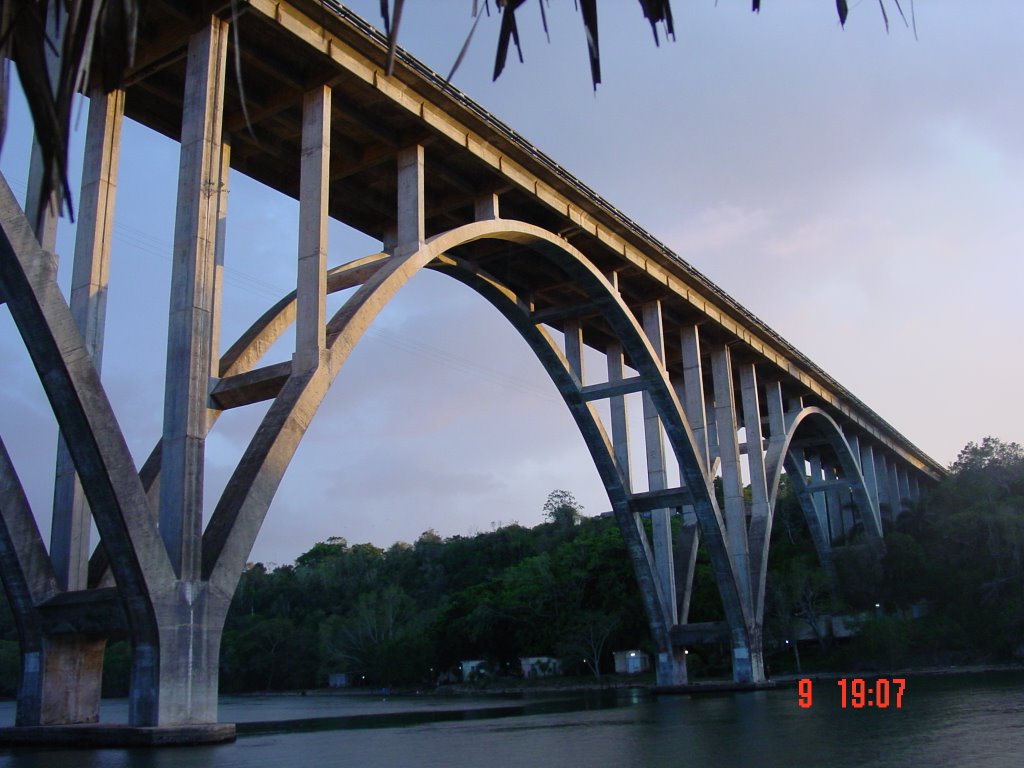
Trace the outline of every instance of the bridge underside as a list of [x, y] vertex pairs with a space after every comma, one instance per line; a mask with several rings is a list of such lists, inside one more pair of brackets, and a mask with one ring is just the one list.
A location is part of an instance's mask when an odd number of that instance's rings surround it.
[[[382, 73], [383, 41], [354, 20], [311, 2], [277, 3], [249, 0], [236, 18], [152, 1], [143, 21], [138, 59], [121, 92], [92, 94], [71, 301], [56, 287], [52, 237], [44, 216], [35, 231], [4, 183], [0, 187], [0, 288], [37, 369], [61, 429], [50, 546], [44, 544], [10, 458], [0, 441], [0, 572], [19, 627], [23, 659], [17, 724], [30, 726], [96, 722], [104, 645], [112, 636], [132, 638], [131, 723], [146, 727], [215, 722], [220, 631], [235, 587], [284, 472], [331, 383], [378, 312], [422, 268], [442, 271], [479, 292], [520, 332], [549, 373], [581, 430], [609, 496], [636, 574], [658, 654], [658, 683], [670, 686], [687, 682], [684, 647], [722, 630], [688, 625], [689, 597], [698, 545], [707, 547], [722, 597], [736, 681], [762, 681], [761, 643], [768, 547], [781, 474], [789, 474], [822, 561], [855, 530], [880, 546], [883, 526], [942, 469], [789, 345], [654, 239], [493, 118], [405, 56], [391, 78]], [[99, 377], [120, 126], [126, 115], [181, 142], [163, 434], [143, 468], [135, 468]], [[296, 291], [275, 305], [222, 354], [219, 329], [227, 187], [233, 169], [300, 200]], [[223, 410], [274, 401], [203, 530], [203, 443]], [[381, 240], [381, 252], [328, 271], [326, 265], [328, 216]], [[640, 393], [647, 477], [630, 468], [627, 394]], [[296, 344], [291, 360], [265, 361], [262, 354], [294, 323]], [[326, 316], [327, 294], [359, 286], [333, 318]], [[596, 375], [584, 370], [584, 346], [605, 355], [607, 368]], [[233, 77], [233, 23], [239, 27], [241, 79]], [[103, 545], [90, 552], [90, 518], [98, 528]], [[679, 485], [670, 484], [669, 455], [679, 467]], [[245, 81], [246, 110], [235, 88]]]

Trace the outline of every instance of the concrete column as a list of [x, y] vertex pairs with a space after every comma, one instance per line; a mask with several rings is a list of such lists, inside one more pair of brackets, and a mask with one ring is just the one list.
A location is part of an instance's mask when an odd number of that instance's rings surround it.
[[688, 620], [688, 616], [692, 594], [692, 588], [699, 543], [699, 526], [693, 506], [684, 505], [682, 509], [678, 541], [678, 574], [677, 583], [678, 623], [685, 624]]
[[881, 517], [879, 511], [879, 495], [876, 477], [876, 466], [873, 448], [868, 442], [859, 447], [860, 463], [868, 497], [872, 507], [872, 512], [881, 531]]
[[752, 363], [739, 366], [743, 412], [743, 422], [746, 434], [748, 464], [752, 497], [752, 517], [767, 518], [770, 514], [767, 490], [767, 481], [764, 462], [763, 437], [760, 415], [760, 405], [755, 367]]
[[[628, 430], [628, 410], [625, 396], [620, 395], [609, 399], [611, 426], [611, 436], [616, 460], [622, 473], [627, 490], [632, 490]], [[622, 381], [624, 363], [622, 346], [618, 342], [608, 343], [606, 351], [608, 374], [608, 382]]]
[[717, 473], [718, 466], [720, 462], [720, 449], [718, 431], [718, 426], [716, 422], [716, 412], [714, 402], [710, 401], [705, 401], [705, 420], [709, 460], [708, 469], [709, 477], [713, 478]]
[[751, 596], [749, 553], [747, 538], [747, 523], [740, 470], [736, 410], [734, 394], [731, 356], [727, 346], [721, 345], [712, 352], [712, 367], [715, 403], [716, 428], [721, 456], [727, 538], [741, 597], [750, 606]]
[[[846, 530], [844, 523], [844, 512], [843, 508], [844, 496], [839, 487], [830, 485], [825, 494], [831, 545], [835, 545], [845, 540]], [[832, 483], [838, 479], [835, 467], [827, 467], [825, 474], [826, 480]]]
[[685, 414], [695, 438], [697, 452], [704, 464], [706, 474], [711, 472], [711, 459], [708, 444], [707, 415], [703, 384], [703, 376], [700, 350], [699, 327], [695, 324], [683, 326], [680, 332], [681, 347], [683, 364], [683, 391], [680, 399], [683, 405]]
[[[675, 389], [694, 438], [696, 454], [702, 463], [705, 475], [710, 475], [712, 466], [708, 446], [707, 417], [707, 405], [704, 394], [699, 332], [698, 326], [694, 324], [683, 327], [680, 332], [683, 372], [682, 382], [676, 382]], [[685, 624], [688, 620], [699, 541], [699, 528], [694, 508], [688, 504], [682, 507], [678, 537], [677, 572], [677, 614], [679, 624]]]
[[[211, 315], [211, 347], [212, 353], [211, 376], [220, 377], [221, 339], [222, 300], [223, 295], [227, 221], [227, 209], [229, 186], [231, 146], [226, 137], [221, 146], [221, 183], [217, 203], [213, 290], [213, 305]], [[211, 410], [208, 430], [215, 413]]]
[[903, 498], [900, 487], [897, 473], [898, 467], [895, 459], [887, 456], [887, 477], [890, 490], [890, 496], [893, 501], [893, 520], [896, 520], [902, 512], [902, 504]]
[[[101, 369], [110, 254], [119, 153], [120, 134], [124, 107], [124, 91], [117, 90], [107, 95], [98, 89], [91, 94], [83, 166], [70, 300], [70, 309], [97, 371]], [[90, 546], [90, 519], [88, 506], [63, 437], [59, 435], [55, 479], [50, 554], [59, 583], [65, 590], [86, 589]]]
[[326, 345], [326, 288], [331, 114], [331, 89], [325, 84], [306, 92], [303, 100], [302, 151], [300, 174], [300, 187], [298, 265], [296, 301], [296, 346], [294, 359], [297, 370], [308, 370], [318, 366]]
[[397, 195], [397, 227], [396, 236], [397, 248], [401, 250], [416, 250], [425, 242], [424, 160], [424, 149], [420, 144], [402, 149], [398, 154]]
[[765, 402], [768, 413], [768, 418], [770, 434], [768, 439], [772, 443], [780, 443], [786, 437], [786, 424], [781, 382], [777, 381], [770, 381], [765, 383]]
[[747, 363], [739, 366], [743, 415], [747, 446], [747, 456], [752, 502], [748, 545], [750, 554], [752, 613], [755, 624], [759, 627], [763, 624], [763, 615], [760, 608], [764, 603], [764, 592], [766, 587], [767, 555], [767, 544], [770, 539], [772, 519], [764, 452], [757, 377], [754, 363]]
[[909, 479], [910, 497], [914, 502], [920, 501], [920, 489], [918, 475], [915, 473], [910, 475]]
[[196, 580], [200, 576], [204, 451], [207, 421], [207, 400], [214, 358], [212, 350], [216, 227], [222, 172], [221, 144], [227, 23], [212, 17], [208, 25], [190, 39], [187, 60], [170, 306], [161, 472], [160, 531], [177, 574], [184, 581]]
[[576, 376], [580, 386], [584, 386], [584, 372], [582, 326], [579, 320], [572, 319], [565, 322], [563, 330], [566, 357], [571, 371]]
[[897, 469], [897, 482], [900, 494], [901, 502], [909, 502], [912, 497], [908, 472], [906, 466], [899, 466]]
[[[668, 508], [651, 511], [653, 542], [655, 562], [665, 604], [666, 618], [670, 627], [677, 622], [677, 603], [671, 522], [671, 512]], [[656, 408], [648, 392], [644, 391], [642, 399], [649, 491], [664, 490], [668, 488], [662, 425]], [[661, 307], [659, 300], [644, 304], [642, 310], [644, 330], [659, 361], [664, 362], [664, 340]]]
[[[819, 490], [810, 494], [815, 513], [820, 527], [825, 534], [829, 545], [831, 546], [832, 538], [824, 493]], [[807, 457], [810, 467], [810, 485], [822, 483], [824, 479], [822, 462], [819, 453], [810, 453]]]
[[383, 232], [382, 241], [382, 251], [393, 251], [397, 245], [397, 228], [394, 226], [386, 226]]
[[851, 451], [855, 463], [858, 469], [862, 469], [861, 457], [860, 454], [859, 439], [857, 435], [847, 435], [846, 439]]
[[879, 512], [883, 523], [891, 523], [894, 519], [894, 508], [890, 485], [888, 479], [888, 468], [884, 450], [880, 450], [874, 453], [874, 460], [877, 488]]
[[499, 209], [499, 196], [493, 192], [477, 197], [474, 202], [474, 212], [475, 220], [480, 221], [491, 220], [500, 218]]
[[790, 396], [787, 401], [785, 414], [786, 416], [786, 424], [787, 430], [792, 423], [803, 408], [803, 396]]

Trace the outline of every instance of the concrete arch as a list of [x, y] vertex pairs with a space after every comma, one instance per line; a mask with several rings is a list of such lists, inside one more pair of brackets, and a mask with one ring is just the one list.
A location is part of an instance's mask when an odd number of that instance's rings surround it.
[[805, 407], [787, 420], [788, 426], [784, 440], [770, 448], [766, 463], [771, 472], [770, 505], [774, 511], [781, 474], [785, 467], [788, 475], [799, 474], [799, 481], [803, 481], [803, 473], [786, 467], [792, 442], [801, 427], [816, 426], [839, 460], [844, 476], [849, 479], [852, 492], [866, 529], [872, 537], [881, 539], [882, 535], [880, 515], [877, 508], [867, 491], [867, 486], [860, 468], [859, 457], [855, 457], [853, 451], [838, 424], [827, 412], [817, 407]]
[[[479, 273], [473, 265], [445, 256], [451, 250], [483, 238], [521, 244], [556, 263], [584, 290], [618, 336], [655, 403], [692, 498], [701, 531], [709, 547], [736, 647], [749, 647], [747, 632], [750, 620], [739, 593], [725, 538], [722, 517], [680, 404], [641, 327], [606, 279], [583, 255], [564, 240], [540, 228], [520, 222], [501, 219], [475, 222], [436, 236], [416, 249], [385, 258], [373, 257], [373, 273], [327, 324], [328, 344], [319, 367], [290, 375], [244, 454], [210, 520], [203, 538], [203, 576], [218, 599], [229, 601], [269, 505], [298, 444], [326, 392], [348, 356], [381, 309], [420, 270], [441, 258], [446, 270], [486, 296], [521, 331], [563, 393], [592, 453], [636, 563], [651, 560], [633, 514], [629, 491], [596, 413], [580, 394], [581, 385], [550, 337], [529, 321], [529, 312], [500, 286]], [[648, 606], [658, 644], [670, 650], [667, 621]], [[638, 568], [638, 578], [645, 582], [644, 568]], [[278, 317], [288, 311], [279, 303]], [[651, 593], [656, 595], [657, 583], [653, 580]]]
[[781, 439], [771, 439], [764, 464], [768, 481], [770, 517], [760, 523], [763, 527], [756, 539], [760, 543], [761, 551], [752, 553], [752, 561], [758, 563], [756, 612], [759, 622], [763, 617], [771, 525], [775, 512], [781, 475], [785, 471], [796, 493], [816, 551], [822, 566], [834, 581], [836, 575], [831, 554], [831, 544], [823, 529], [806, 482], [802, 458], [794, 454], [792, 443], [799, 433], [812, 426], [837, 455], [844, 475], [848, 480], [857, 506], [866, 529], [873, 540], [881, 541], [881, 525], [878, 510], [867, 490], [865, 481], [851, 448], [838, 424], [827, 412], [817, 407], [807, 407], [786, 417], [786, 430]]

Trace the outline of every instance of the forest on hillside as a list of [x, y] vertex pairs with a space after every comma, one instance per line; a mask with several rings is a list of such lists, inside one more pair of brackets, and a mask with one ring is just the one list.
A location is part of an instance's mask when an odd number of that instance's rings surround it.
[[[432, 687], [463, 659], [487, 659], [494, 670], [516, 670], [518, 656], [558, 656], [566, 673], [600, 676], [611, 671], [613, 650], [651, 648], [643, 609], [617, 523], [609, 516], [585, 517], [570, 492], [554, 491], [545, 505], [546, 522], [529, 529], [514, 523], [475, 535], [443, 539], [430, 529], [412, 543], [395, 543], [386, 549], [337, 537], [314, 545], [293, 564], [272, 568], [252, 563], [243, 574], [225, 626], [221, 654], [221, 691], [229, 692], [301, 689], [326, 686], [329, 673], [343, 672], [362, 685]], [[835, 579], [820, 567], [794, 494], [783, 480], [772, 533], [765, 626], [765, 657], [772, 672], [793, 671], [798, 636], [803, 670], [866, 671], [921, 665], [1019, 661], [1024, 657], [1024, 448], [988, 437], [963, 449], [944, 480], [886, 525], [884, 553], [855, 530], [835, 551]], [[723, 620], [723, 616], [709, 561], [703, 551], [698, 558], [690, 614], [692, 622]], [[15, 627], [5, 600], [0, 611], [0, 695], [14, 695], [20, 661]], [[729, 675], [728, 648], [713, 644], [693, 648], [688, 661], [693, 678]], [[128, 645], [122, 640], [108, 646], [104, 677], [104, 694], [125, 695], [128, 683]], [[824, 615], [855, 616], [859, 634], [842, 642], [821, 630]]]

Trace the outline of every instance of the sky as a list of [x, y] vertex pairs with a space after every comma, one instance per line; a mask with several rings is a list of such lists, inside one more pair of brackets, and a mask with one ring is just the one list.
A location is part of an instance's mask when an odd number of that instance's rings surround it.
[[[512, 55], [501, 79], [491, 82], [498, 18], [483, 19], [454, 83], [713, 280], [940, 463], [949, 464], [967, 443], [989, 435], [1024, 442], [1020, 337], [1024, 321], [1024, 146], [1019, 137], [1024, 118], [1023, 18], [1013, 1], [917, 3], [916, 39], [888, 0], [889, 33], [874, 0], [852, 3], [847, 27], [841, 28], [830, 0], [766, 1], [759, 15], [745, 1], [675, 0], [676, 41], [655, 46], [638, 2], [599, 3], [603, 83], [592, 90], [583, 29], [570, 0], [553, 0], [549, 9], [551, 45], [545, 39], [536, 2], [518, 12], [525, 62]], [[554, 387], [519, 336], [484, 301], [443, 275], [419, 274], [387, 307], [347, 362], [294, 457], [255, 546], [251, 560], [283, 565], [330, 535], [385, 547], [432, 529], [445, 536], [470, 534], [513, 522], [537, 524], [549, 491], [570, 490], [591, 515], [608, 510], [608, 500], [579, 433]], [[140, 466], [161, 432], [164, 353], [178, 145], [126, 121], [117, 197], [103, 379], [136, 461]], [[295, 282], [297, 203], [234, 173], [228, 207], [224, 348]], [[7, 309], [0, 307], [0, 428], [47, 539], [57, 427]], [[401, 44], [440, 73], [448, 73], [471, 23], [467, 0], [409, 0], [401, 26]], [[266, 405], [225, 413], [207, 441], [206, 508], [211, 511]], [[31, 129], [19, 98], [15, 96], [0, 168], [18, 196], [24, 195]], [[328, 259], [332, 266], [379, 250], [379, 243], [332, 221]], [[62, 284], [67, 291], [75, 226], [63, 219], [58, 237]], [[348, 4], [379, 27], [377, 0]], [[264, 362], [288, 359], [292, 338], [285, 337]], [[82, 109], [71, 151], [80, 155], [86, 113]]]

